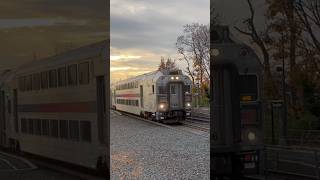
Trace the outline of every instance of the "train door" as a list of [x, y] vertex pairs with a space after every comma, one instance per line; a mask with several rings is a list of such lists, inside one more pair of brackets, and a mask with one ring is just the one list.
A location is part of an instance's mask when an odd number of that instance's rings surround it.
[[168, 86], [170, 86], [170, 107], [175, 109], [178, 108], [183, 108], [182, 103], [182, 84], [174, 83], [172, 83]]
[[113, 105], [115, 106], [117, 104], [116, 101], [116, 90], [114, 88], [113, 95]]
[[6, 128], [6, 121], [5, 116], [6, 118], [5, 114], [6, 110], [5, 112], [5, 92], [3, 91], [1, 91], [0, 96], [0, 109], [1, 113], [0, 117], [1, 115], [0, 124], [0, 146], [5, 146], [6, 144], [6, 132], [5, 134]]
[[106, 142], [106, 132], [107, 128], [106, 123], [106, 95], [105, 80], [104, 76], [99, 76], [96, 78], [97, 94], [97, 119], [98, 133], [99, 141], [103, 144], [107, 143]]
[[140, 85], [140, 100], [141, 108], [145, 107], [144, 106], [143, 97], [143, 87], [144, 86]]
[[18, 94], [17, 93], [17, 89], [14, 89], [13, 92], [13, 112], [14, 120], [15, 128], [15, 132], [18, 133], [18, 112], [17, 108], [18, 104], [18, 99], [17, 101], [18, 97], [17, 99]]

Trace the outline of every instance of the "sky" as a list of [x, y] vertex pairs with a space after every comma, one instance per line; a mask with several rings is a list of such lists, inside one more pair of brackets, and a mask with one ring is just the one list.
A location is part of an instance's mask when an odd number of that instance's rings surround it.
[[109, 32], [108, 24], [109, 14], [107, 10], [108, 4], [107, 0], [30, 0], [1, 0], [0, 3], [0, 63], [0, 70], [12, 68], [31, 61], [35, 59], [39, 59], [54, 55], [56, 53], [62, 52], [72, 48], [76, 48], [84, 45], [89, 44], [106, 39]]
[[[210, 1], [208, 0], [148, 0], [110, 0], [110, 16], [111, 22], [110, 26], [111, 52], [111, 66], [110, 70], [111, 76], [111, 82], [115, 82], [121, 80], [144, 73], [156, 70], [160, 62], [161, 56], [166, 57], [177, 58], [177, 51], [175, 44], [178, 36], [183, 34], [183, 26], [187, 24], [197, 23], [202, 24], [209, 24], [210, 20]], [[176, 63], [184, 70], [184, 65], [181, 61]]]

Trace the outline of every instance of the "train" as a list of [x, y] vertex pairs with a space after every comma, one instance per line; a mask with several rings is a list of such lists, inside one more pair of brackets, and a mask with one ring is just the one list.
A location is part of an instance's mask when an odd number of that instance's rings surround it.
[[213, 26], [211, 30], [211, 63], [210, 69], [212, 73], [211, 78], [215, 83], [210, 86], [215, 95], [212, 97], [210, 107], [212, 122], [210, 125], [210, 133], [211, 143], [210, 148], [212, 163], [211, 174], [215, 177], [229, 176], [232, 179], [239, 179], [240, 176], [249, 176], [263, 174], [264, 159], [263, 128], [263, 104], [265, 103], [263, 95], [263, 66], [253, 48], [236, 39], [232, 39], [228, 26]]
[[1, 74], [0, 83], [0, 146], [14, 151], [37, 156], [98, 171], [107, 172], [109, 154], [108, 151], [108, 138], [107, 105], [106, 96], [109, 90], [106, 86], [109, 76], [107, 69], [110, 56], [109, 53], [109, 41], [105, 40], [68, 51], [46, 58], [32, 61], [23, 65], [10, 70], [6, 70]]
[[144, 118], [163, 123], [176, 123], [184, 121], [187, 116], [191, 116], [192, 100], [192, 82], [188, 76], [183, 74], [181, 70], [170, 70], [167, 69], [163, 70], [158, 70], [113, 83], [110, 90], [111, 94], [111, 107], [116, 110], [140, 116]]

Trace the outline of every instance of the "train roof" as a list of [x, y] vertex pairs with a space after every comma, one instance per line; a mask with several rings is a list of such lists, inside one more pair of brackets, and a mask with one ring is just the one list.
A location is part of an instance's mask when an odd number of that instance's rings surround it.
[[22, 73], [29, 70], [36, 69], [49, 66], [53, 66], [65, 63], [71, 62], [75, 60], [85, 59], [93, 57], [101, 56], [104, 58], [109, 58], [109, 52], [107, 51], [109, 47], [109, 42], [108, 40], [104, 40], [96, 43], [83, 46], [69, 51], [63, 52], [59, 54], [49, 57], [33, 61], [20, 66], [16, 69], [21, 73]]
[[[150, 79], [156, 80], [161, 76], [166, 75], [170, 75], [170, 72], [173, 72], [169, 70], [165, 70], [159, 71], [161, 70], [157, 70], [155, 71], [154, 71], [146, 73], [133, 77], [123, 80], [121, 80], [111, 84], [111, 86], [113, 85], [129, 82], [139, 80], [152, 80]], [[174, 71], [179, 71], [179, 73], [180, 75], [184, 75], [181, 70], [176, 70]]]

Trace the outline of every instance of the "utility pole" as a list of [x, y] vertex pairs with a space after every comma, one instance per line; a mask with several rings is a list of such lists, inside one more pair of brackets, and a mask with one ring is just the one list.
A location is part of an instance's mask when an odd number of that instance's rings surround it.
[[282, 70], [282, 91], [283, 101], [282, 118], [282, 124], [281, 135], [280, 142], [278, 142], [282, 145], [286, 145], [286, 140], [285, 140], [287, 136], [287, 109], [286, 92], [286, 83], [285, 66], [284, 43], [284, 35], [282, 35]]

